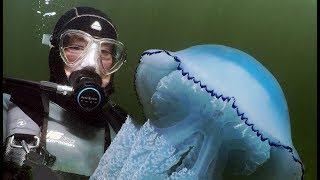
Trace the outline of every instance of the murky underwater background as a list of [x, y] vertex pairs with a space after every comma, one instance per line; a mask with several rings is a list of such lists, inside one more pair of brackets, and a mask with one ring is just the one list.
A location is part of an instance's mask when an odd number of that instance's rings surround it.
[[[143, 115], [134, 88], [134, 74], [141, 53], [148, 49], [163, 49], [171, 51], [177, 51], [198, 44], [220, 44], [230, 46], [244, 51], [257, 59], [276, 77], [286, 96], [290, 114], [293, 143], [299, 154], [305, 166], [305, 180], [316, 179], [316, 135], [317, 131], [316, 122], [316, 0], [236, 0], [147, 0], [30, 0], [3, 0], [3, 75], [32, 80], [47, 80], [49, 76], [48, 65], [48, 57], [49, 47], [41, 44], [42, 34], [51, 34], [58, 17], [73, 6], [91, 6], [99, 9], [109, 14], [118, 29], [120, 41], [124, 43], [129, 51], [127, 61], [116, 74], [116, 92], [113, 97], [114, 101], [124, 107], [134, 119], [143, 121]], [[235, 179], [229, 176], [225, 175], [226, 179]]]

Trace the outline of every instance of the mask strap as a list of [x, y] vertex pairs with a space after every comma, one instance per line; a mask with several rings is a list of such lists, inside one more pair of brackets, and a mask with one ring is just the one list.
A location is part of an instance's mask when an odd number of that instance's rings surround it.
[[43, 34], [42, 40], [42, 44], [50, 46], [50, 48], [53, 47], [53, 46], [50, 41], [50, 40], [52, 36], [51, 34]]

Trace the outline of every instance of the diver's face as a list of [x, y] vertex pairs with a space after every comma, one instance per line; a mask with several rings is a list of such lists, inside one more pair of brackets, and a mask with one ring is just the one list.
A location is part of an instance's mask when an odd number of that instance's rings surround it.
[[106, 69], [110, 69], [113, 63], [113, 58], [111, 54], [112, 50], [112, 45], [105, 43], [98, 43], [94, 41], [90, 41], [84, 37], [78, 36], [73, 36], [68, 39], [68, 46], [63, 49], [64, 58], [65, 57], [71, 65], [72, 63], [76, 64], [72, 66], [65, 64], [64, 69], [67, 76], [69, 79], [70, 74], [75, 71], [80, 70], [86, 67], [90, 67], [95, 70], [96, 73], [99, 74], [102, 80], [102, 87], [106, 87], [110, 81], [110, 75], [106, 75], [101, 71]]

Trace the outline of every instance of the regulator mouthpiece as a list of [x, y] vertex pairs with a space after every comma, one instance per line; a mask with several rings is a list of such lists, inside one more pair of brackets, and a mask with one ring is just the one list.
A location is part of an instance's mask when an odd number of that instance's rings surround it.
[[92, 71], [88, 70], [81, 70], [71, 73], [71, 74], [69, 78], [70, 83], [74, 89], [74, 95], [75, 103], [81, 108], [84, 110], [89, 112], [97, 110], [100, 108], [102, 108], [105, 97], [103, 89], [101, 86], [102, 81], [99, 75]]

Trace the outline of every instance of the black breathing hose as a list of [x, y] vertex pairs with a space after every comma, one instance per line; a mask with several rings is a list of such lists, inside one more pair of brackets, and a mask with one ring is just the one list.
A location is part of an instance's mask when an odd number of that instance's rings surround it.
[[8, 77], [3, 76], [3, 93], [11, 94], [12, 90], [16, 88], [23, 88], [27, 89], [34, 90], [40, 93], [42, 91], [48, 92], [61, 94], [64, 95], [68, 95], [72, 94], [73, 90], [73, 88], [69, 86], [60, 85], [52, 82], [46, 81], [42, 81], [38, 82], [29, 80], [20, 79], [16, 78]]

